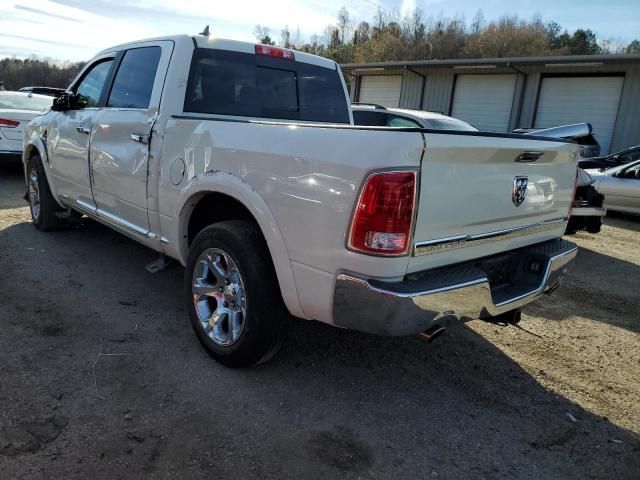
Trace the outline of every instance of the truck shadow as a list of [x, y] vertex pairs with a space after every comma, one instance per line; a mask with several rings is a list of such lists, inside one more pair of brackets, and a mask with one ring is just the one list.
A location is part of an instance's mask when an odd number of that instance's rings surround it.
[[[213, 362], [197, 343], [182, 307], [182, 268], [176, 267], [151, 277], [143, 267], [155, 253], [92, 221], [74, 230], [42, 235], [25, 222], [0, 231], [0, 249], [6, 253], [0, 257], [4, 298], [0, 314], [0, 328], [6, 333], [6, 321], [14, 319], [12, 344], [23, 345], [21, 355], [29, 355], [34, 343], [25, 317], [30, 289], [36, 287], [45, 310], [49, 304], [66, 312], [63, 327], [43, 330], [47, 342], [64, 341], [65, 352], [85, 352], [87, 344], [114, 338], [120, 350], [132, 353], [121, 362], [136, 362], [114, 375], [130, 389], [111, 389], [101, 377], [101, 393], [109, 396], [109, 403], [76, 402], [65, 407], [69, 420], [61, 460], [52, 463], [46, 455], [31, 460], [57, 470], [74, 451], [82, 452], [83, 463], [73, 461], [73, 469], [81, 478], [97, 471], [105, 451], [111, 467], [109, 475], [130, 475], [151, 461], [159, 473], [189, 466], [193, 478], [203, 478], [213, 471], [242, 478], [427, 478], [638, 478], [640, 442], [635, 435], [541, 385], [526, 370], [489, 341], [464, 324], [454, 325], [443, 339], [428, 345], [419, 337], [387, 338], [340, 330], [314, 322], [297, 321], [291, 340], [273, 363], [247, 370], [229, 370]], [[45, 369], [31, 369], [29, 384], [45, 390], [23, 400], [37, 411], [41, 396], [50, 398], [49, 389], [71, 388], [66, 382], [81, 382], [88, 386], [83, 396], [94, 393], [85, 373], [94, 359], [93, 355], [51, 356]], [[209, 447], [221, 449], [225, 461], [207, 460], [195, 453]], [[133, 422], [119, 427], [125, 407], [135, 413]], [[123, 437], [126, 425], [136, 425], [133, 440]], [[10, 385], [21, 382], [10, 369], [5, 374]], [[10, 412], [7, 397], [0, 399], [0, 409]], [[163, 440], [147, 452], [156, 437]]]
[[603, 224], [615, 227], [629, 230], [637, 232], [640, 232], [640, 215], [636, 215], [628, 214], [623, 213], [614, 211], [608, 211], [605, 219]]
[[0, 163], [0, 210], [13, 208], [26, 207], [27, 204], [23, 197], [25, 192], [24, 181], [20, 163], [14, 162], [10, 163]]
[[637, 315], [640, 310], [640, 297], [638, 297], [638, 285], [640, 285], [640, 266], [633, 263], [600, 253], [585, 247], [580, 247], [576, 262], [560, 289], [549, 297], [526, 308], [525, 312], [543, 316], [553, 320], [563, 320], [570, 316], [577, 316], [594, 320], [640, 334], [640, 322]]

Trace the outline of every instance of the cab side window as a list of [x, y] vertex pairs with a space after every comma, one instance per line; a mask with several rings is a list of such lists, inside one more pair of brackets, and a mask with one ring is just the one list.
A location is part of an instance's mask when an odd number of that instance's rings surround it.
[[82, 107], [96, 107], [99, 103], [101, 94], [108, 76], [113, 60], [109, 59], [96, 64], [86, 73], [84, 77], [74, 90], [78, 98], [78, 104]]
[[143, 47], [126, 51], [118, 68], [107, 103], [107, 107], [120, 108], [130, 108], [147, 109], [149, 106], [161, 54], [161, 47]]

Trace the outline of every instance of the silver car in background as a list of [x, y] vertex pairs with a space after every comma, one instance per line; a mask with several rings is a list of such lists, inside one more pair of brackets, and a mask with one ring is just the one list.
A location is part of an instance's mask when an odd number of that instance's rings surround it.
[[586, 170], [595, 180], [594, 185], [598, 192], [605, 196], [604, 203], [605, 210], [611, 210], [640, 215], [640, 159], [634, 162], [602, 171], [598, 170]]

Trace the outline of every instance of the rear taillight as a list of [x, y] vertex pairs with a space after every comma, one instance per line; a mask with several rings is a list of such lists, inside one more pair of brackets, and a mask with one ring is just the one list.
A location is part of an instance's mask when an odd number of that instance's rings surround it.
[[20, 123], [20, 122], [8, 119], [4, 119], [0, 118], [0, 127], [13, 128], [17, 127]]
[[570, 217], [574, 206], [575, 198], [577, 190], [577, 185], [579, 176], [579, 172], [576, 168], [576, 174], [574, 184], [573, 191], [571, 199], [571, 203], [569, 208], [568, 217]]
[[256, 55], [261, 55], [292, 60], [294, 60], [294, 52], [290, 50], [285, 49], [261, 44], [255, 44], [255, 51]]
[[416, 176], [415, 172], [382, 172], [372, 174], [368, 177], [358, 200], [351, 226], [348, 244], [349, 248], [356, 251], [381, 255], [403, 255], [408, 253], [415, 205]]

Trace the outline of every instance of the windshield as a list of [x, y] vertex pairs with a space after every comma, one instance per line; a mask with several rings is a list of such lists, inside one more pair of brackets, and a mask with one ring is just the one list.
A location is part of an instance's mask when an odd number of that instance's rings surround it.
[[36, 111], [40, 112], [51, 106], [53, 101], [52, 97], [43, 97], [32, 95], [27, 93], [23, 94], [12, 94], [0, 93], [0, 109], [25, 110]]
[[430, 118], [426, 120], [431, 128], [439, 130], [448, 130], [471, 131], [478, 131], [478, 129], [463, 121], [453, 118]]

